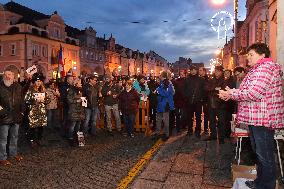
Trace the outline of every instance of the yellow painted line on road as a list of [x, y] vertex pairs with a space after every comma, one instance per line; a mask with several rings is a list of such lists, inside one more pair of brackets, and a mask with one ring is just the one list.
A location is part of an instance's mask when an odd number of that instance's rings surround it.
[[129, 184], [130, 184], [137, 174], [142, 168], [158, 149], [160, 146], [160, 145], [164, 143], [160, 138], [151, 149], [147, 152], [144, 155], [134, 166], [129, 172], [127, 176], [120, 182], [117, 188], [118, 189], [123, 189], [127, 188]]

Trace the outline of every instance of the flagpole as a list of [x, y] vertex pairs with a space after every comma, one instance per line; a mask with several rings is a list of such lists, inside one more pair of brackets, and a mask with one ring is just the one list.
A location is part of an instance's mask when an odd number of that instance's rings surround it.
[[59, 83], [58, 79], [59, 67], [59, 54], [58, 52], [57, 58], [57, 62], [58, 66], [56, 74], [56, 82]]

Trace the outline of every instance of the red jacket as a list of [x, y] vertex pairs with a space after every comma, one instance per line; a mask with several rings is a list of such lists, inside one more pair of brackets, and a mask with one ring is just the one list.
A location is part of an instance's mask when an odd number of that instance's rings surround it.
[[134, 89], [133, 88], [128, 92], [125, 90], [122, 91], [119, 96], [119, 106], [122, 113], [127, 115], [131, 113], [137, 114], [136, 113], [138, 110], [140, 99], [138, 92]]
[[237, 121], [248, 125], [259, 126], [264, 126], [273, 129], [279, 129], [284, 127], [284, 105], [282, 93], [282, 73], [280, 64], [275, 63], [269, 58], [262, 59], [253, 67], [251, 69], [242, 82], [239, 89], [231, 94], [231, 98], [238, 101], [238, 106]]

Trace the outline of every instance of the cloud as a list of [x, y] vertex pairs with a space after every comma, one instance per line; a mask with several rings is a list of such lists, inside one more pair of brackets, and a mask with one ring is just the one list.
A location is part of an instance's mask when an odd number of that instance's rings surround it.
[[[63, 18], [68, 25], [82, 29], [91, 25], [96, 30], [99, 37], [106, 33], [108, 37], [112, 33], [118, 43], [127, 47], [147, 52], [153, 50], [171, 62], [177, 61], [179, 56], [189, 57], [195, 62], [207, 62], [214, 56], [214, 52], [218, 47], [222, 47], [225, 41], [221, 41], [217, 40], [217, 35], [210, 27], [210, 19], [217, 11], [226, 10], [232, 13], [233, 6], [231, 2], [222, 7], [214, 7], [209, 0], [145, 0], [141, 1], [135, 0], [80, 0], [54, 0], [44, 1], [32, 0], [28, 1], [24, 0], [17, 0], [18, 3], [31, 8], [37, 11], [47, 14], [51, 14], [56, 10]], [[239, 0], [243, 5], [245, 0]]]

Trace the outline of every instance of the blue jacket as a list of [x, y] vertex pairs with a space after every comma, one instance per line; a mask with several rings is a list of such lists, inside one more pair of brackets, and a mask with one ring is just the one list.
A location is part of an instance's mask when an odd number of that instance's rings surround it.
[[164, 86], [163, 82], [162, 82], [159, 87], [158, 87], [156, 91], [157, 91], [157, 96], [158, 94], [157, 101], [157, 113], [161, 113], [168, 112], [170, 110], [174, 110], [174, 102], [173, 98], [174, 92], [174, 88], [172, 83], [169, 84], [168, 87]]

